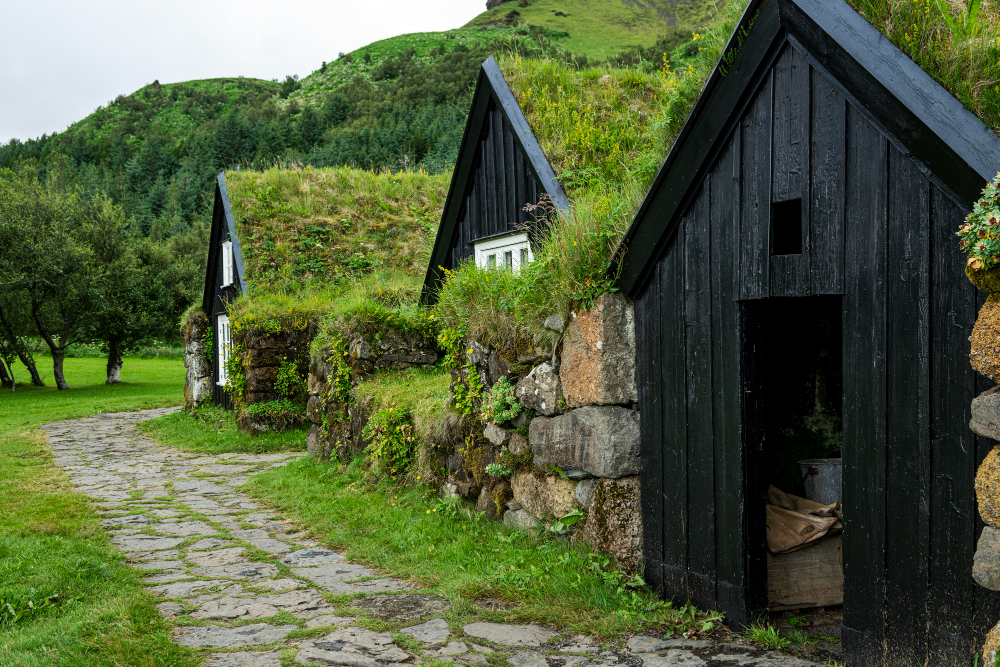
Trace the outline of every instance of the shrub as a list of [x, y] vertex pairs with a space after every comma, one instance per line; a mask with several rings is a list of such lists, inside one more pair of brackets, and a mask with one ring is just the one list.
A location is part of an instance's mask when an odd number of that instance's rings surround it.
[[409, 409], [404, 407], [391, 407], [380, 410], [373, 414], [363, 430], [363, 437], [367, 443], [366, 450], [378, 470], [384, 474], [394, 477], [404, 472], [408, 468], [417, 443]]
[[506, 377], [501, 377], [488, 391], [482, 403], [480, 415], [484, 421], [495, 424], [500, 424], [514, 419], [521, 411], [521, 406], [515, 396], [515, 388]]
[[305, 380], [300, 373], [297, 366], [294, 362], [283, 361], [279, 368], [277, 376], [274, 384], [274, 388], [277, 393], [282, 396], [292, 398], [304, 396], [307, 391], [307, 385]]
[[251, 404], [244, 409], [246, 414], [265, 420], [276, 429], [280, 430], [300, 424], [303, 420], [305, 415], [305, 408], [300, 404], [294, 402], [287, 398], [283, 398], [278, 400]]
[[976, 203], [957, 233], [960, 238], [959, 244], [968, 254], [967, 266], [972, 270], [991, 269], [1000, 264], [1000, 172], [994, 179], [986, 185], [981, 197]]

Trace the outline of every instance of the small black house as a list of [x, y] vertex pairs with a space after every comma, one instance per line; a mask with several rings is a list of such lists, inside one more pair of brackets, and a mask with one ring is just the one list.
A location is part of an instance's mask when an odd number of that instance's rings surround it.
[[970, 368], [968, 339], [982, 299], [963, 274], [964, 259], [953, 234], [986, 181], [1000, 169], [1000, 138], [841, 0], [753, 0], [625, 237], [619, 285], [635, 301], [637, 360], [643, 453], [644, 555], [648, 580], [672, 598], [723, 611], [733, 624], [745, 624], [769, 608], [764, 504], [767, 485], [801, 483], [796, 460], [838, 450], [843, 459], [843, 649], [849, 665], [969, 665], [986, 632], [1000, 617], [1000, 596], [973, 583], [970, 566], [980, 530], [972, 483], [977, 466], [995, 442], [979, 439], [968, 429], [970, 400], [988, 385]]
[[217, 178], [211, 227], [205, 286], [202, 307], [212, 328], [212, 360], [213, 403], [230, 407], [230, 400], [224, 387], [226, 379], [225, 366], [231, 347], [231, 336], [227, 305], [240, 294], [247, 291], [242, 253], [229, 200], [224, 173], [220, 173]]
[[451, 269], [473, 256], [484, 266], [504, 266], [515, 268], [530, 260], [532, 247], [524, 226], [533, 219], [523, 208], [529, 204], [537, 204], [543, 195], [548, 195], [555, 207], [562, 209], [568, 205], [565, 194], [494, 59], [491, 55], [482, 65], [439, 228], [422, 291], [422, 302], [432, 302], [443, 277], [441, 267]]

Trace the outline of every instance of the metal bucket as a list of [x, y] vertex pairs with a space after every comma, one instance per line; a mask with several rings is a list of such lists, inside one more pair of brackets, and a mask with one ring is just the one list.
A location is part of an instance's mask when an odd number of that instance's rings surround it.
[[831, 458], [829, 459], [811, 459], [799, 461], [800, 468], [804, 484], [806, 497], [810, 500], [824, 504], [830, 504], [841, 501], [842, 495], [842, 458]]

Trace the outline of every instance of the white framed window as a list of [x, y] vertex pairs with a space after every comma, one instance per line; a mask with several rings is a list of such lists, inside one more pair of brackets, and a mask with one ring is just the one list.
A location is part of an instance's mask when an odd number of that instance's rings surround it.
[[491, 269], [502, 268], [516, 272], [523, 266], [534, 260], [527, 234], [523, 233], [517, 233], [489, 239], [478, 242], [474, 244], [476, 263], [478, 267]]
[[222, 275], [222, 287], [226, 287], [232, 285], [233, 281], [233, 262], [232, 241], [226, 241], [221, 244], [223, 277]]
[[226, 367], [226, 363], [230, 355], [232, 347], [231, 336], [230, 322], [227, 315], [220, 315], [217, 319], [217, 335], [218, 357], [219, 368], [217, 384], [221, 386], [226, 385], [228, 379]]

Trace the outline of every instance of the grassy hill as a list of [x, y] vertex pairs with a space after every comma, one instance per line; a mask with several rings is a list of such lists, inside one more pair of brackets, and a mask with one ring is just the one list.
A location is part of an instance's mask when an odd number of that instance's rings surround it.
[[651, 47], [666, 34], [679, 31], [688, 33], [715, 19], [719, 2], [712, 0], [648, 0], [643, 3], [626, 0], [521, 0], [506, 2], [481, 14], [468, 23], [466, 28], [519, 24], [536, 26], [542, 29], [563, 48], [575, 54], [584, 55], [591, 59], [603, 59], [631, 49]]
[[233, 109], [272, 97], [281, 89], [277, 82], [242, 77], [199, 80], [170, 84], [150, 84], [129, 95], [120, 95], [106, 107], [100, 107], [84, 119], [72, 125], [62, 134], [69, 139], [80, 132], [93, 141], [99, 141], [118, 132], [134, 137], [155, 131], [177, 143], [195, 129], [226, 114]]

